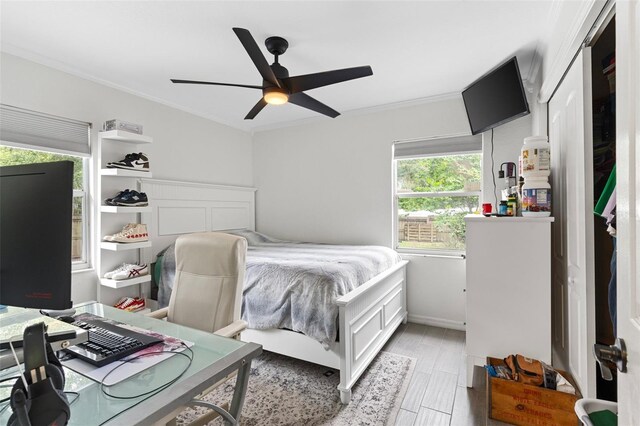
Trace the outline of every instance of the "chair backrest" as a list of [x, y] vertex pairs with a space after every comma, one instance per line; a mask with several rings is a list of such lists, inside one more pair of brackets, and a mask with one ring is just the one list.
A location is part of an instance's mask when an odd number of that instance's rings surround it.
[[209, 332], [214, 332], [230, 324], [241, 317], [241, 303], [246, 261], [247, 242], [245, 238], [223, 233], [208, 232], [182, 235], [176, 241], [175, 249], [176, 259], [176, 273], [167, 316], [168, 321]]

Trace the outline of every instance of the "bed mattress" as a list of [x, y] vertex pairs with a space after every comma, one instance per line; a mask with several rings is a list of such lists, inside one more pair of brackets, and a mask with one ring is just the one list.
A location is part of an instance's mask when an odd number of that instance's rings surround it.
[[[399, 255], [390, 248], [375, 246], [332, 245], [282, 241], [251, 231], [237, 231], [232, 233], [247, 238], [248, 248], [242, 307], [242, 319], [248, 322], [248, 328], [257, 329], [281, 328], [301, 332], [327, 346], [336, 341], [338, 308], [336, 300], [390, 267], [401, 260]], [[168, 304], [175, 271], [175, 256], [171, 245], [163, 255], [159, 293], [159, 303], [161, 307]]]

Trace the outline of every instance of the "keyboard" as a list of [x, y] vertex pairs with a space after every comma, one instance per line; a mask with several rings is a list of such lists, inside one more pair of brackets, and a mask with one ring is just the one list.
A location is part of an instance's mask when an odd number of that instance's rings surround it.
[[100, 367], [123, 358], [129, 355], [139, 351], [149, 346], [162, 342], [162, 339], [140, 333], [97, 319], [88, 319], [84, 320], [76, 320], [70, 324], [88, 331], [88, 341], [64, 349], [65, 352], [92, 364]]

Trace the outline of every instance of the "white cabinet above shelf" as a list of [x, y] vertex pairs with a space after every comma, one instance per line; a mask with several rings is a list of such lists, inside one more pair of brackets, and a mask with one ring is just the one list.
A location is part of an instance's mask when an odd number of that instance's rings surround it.
[[105, 168], [100, 170], [100, 174], [103, 176], [131, 177], [148, 178], [152, 178], [152, 173], [149, 171], [129, 170], [125, 169], [111, 168]]
[[102, 139], [112, 140], [120, 142], [135, 144], [147, 144], [152, 143], [153, 139], [152, 137], [133, 133], [120, 130], [112, 130], [110, 131], [100, 132], [99, 134]]
[[152, 212], [152, 206], [136, 207], [116, 206], [112, 206], [102, 205], [100, 209], [102, 213], [115, 213], [119, 214], [124, 213], [148, 213]]
[[122, 288], [139, 284], [146, 283], [151, 281], [151, 275], [148, 274], [140, 277], [132, 278], [124, 280], [117, 280], [102, 278], [100, 280], [101, 285], [112, 288]]
[[152, 246], [152, 242], [148, 241], [133, 243], [122, 243], [102, 241], [100, 244], [101, 249], [113, 251], [119, 251], [134, 250], [144, 248], [148, 248]]

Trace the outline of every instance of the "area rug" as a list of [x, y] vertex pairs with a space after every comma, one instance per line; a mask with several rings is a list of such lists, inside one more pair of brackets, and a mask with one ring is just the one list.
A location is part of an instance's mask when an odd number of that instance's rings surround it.
[[[330, 425], [341, 426], [364, 425], [382, 425], [393, 424], [409, 384], [416, 359], [381, 351], [352, 389], [352, 399], [349, 405], [341, 405], [337, 388], [339, 381], [339, 371], [269, 352], [265, 352], [253, 362], [249, 383], [240, 423], [245, 426], [262, 425]], [[218, 404], [230, 401], [235, 381], [231, 380], [202, 399]], [[188, 423], [206, 411], [199, 408], [184, 410], [177, 420], [178, 425]], [[214, 425], [221, 424], [220, 418], [210, 423]]]

